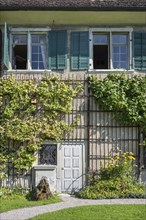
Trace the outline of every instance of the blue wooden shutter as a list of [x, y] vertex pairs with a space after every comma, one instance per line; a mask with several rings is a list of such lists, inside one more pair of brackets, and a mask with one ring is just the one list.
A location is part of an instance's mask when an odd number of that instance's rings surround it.
[[71, 35], [71, 69], [74, 70], [88, 70], [89, 66], [89, 33], [87, 32], [72, 32]]
[[51, 70], [57, 69], [57, 32], [53, 31], [50, 31], [49, 34], [49, 51], [48, 49], [49, 53], [49, 69], [53, 69]]
[[5, 22], [4, 31], [4, 57], [3, 61], [4, 65], [4, 69], [8, 69], [9, 67], [9, 55], [8, 44], [9, 46], [8, 41], [8, 30], [7, 25]]
[[146, 32], [144, 33], [142, 33], [142, 70], [146, 70]]
[[133, 61], [134, 66], [133, 64], [134, 69], [141, 70], [146, 70], [146, 32], [134, 32], [133, 35], [133, 60], [134, 62]]
[[79, 69], [82, 70], [88, 70], [89, 68], [89, 32], [81, 32], [80, 35], [80, 52], [79, 65]]
[[65, 31], [50, 31], [49, 34], [49, 69], [54, 70], [62, 70], [66, 69], [67, 55], [67, 32]]
[[80, 55], [79, 48], [80, 40], [80, 36], [79, 32], [72, 32], [71, 35], [71, 69], [74, 70], [79, 70], [79, 53]]
[[67, 55], [67, 32], [65, 31], [59, 31], [57, 35], [57, 69], [62, 70], [66, 69]]

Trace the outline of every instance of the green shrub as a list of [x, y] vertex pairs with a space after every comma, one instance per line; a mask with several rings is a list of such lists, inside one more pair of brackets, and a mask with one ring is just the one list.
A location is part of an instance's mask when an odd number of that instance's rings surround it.
[[123, 198], [144, 198], [145, 193], [144, 192], [144, 185], [141, 185], [136, 179], [134, 175], [134, 173], [132, 165], [132, 160], [136, 160], [135, 159], [132, 152], [127, 152], [123, 153], [122, 151], [119, 151], [119, 154], [115, 154], [113, 157], [109, 157], [110, 161], [107, 163], [105, 167], [100, 170], [99, 174], [95, 179], [95, 172], [91, 177], [90, 185], [88, 186], [83, 190], [77, 193], [77, 196], [81, 198], [96, 199], [102, 199]]
[[86, 198], [91, 199], [103, 199], [122, 198], [144, 198], [144, 186], [141, 185], [137, 183], [133, 184], [133, 181], [129, 182], [129, 179], [127, 178], [122, 178], [124, 179], [118, 178], [114, 179], [106, 180], [97, 180], [96, 184], [95, 185], [87, 186], [86, 189], [83, 190], [78, 193], [77, 194], [78, 197], [86, 199]]
[[134, 155], [132, 152], [123, 152], [120, 150], [112, 157], [108, 157], [109, 161], [104, 168], [101, 168], [100, 173], [100, 179], [103, 180], [108, 180], [108, 179], [128, 177], [130, 179], [135, 180], [134, 169], [133, 171], [132, 161], [135, 160]]
[[29, 190], [22, 188], [16, 187], [12, 189], [4, 187], [3, 187], [1, 188], [0, 189], [0, 198], [3, 199], [11, 199], [20, 198], [26, 196], [28, 194]]

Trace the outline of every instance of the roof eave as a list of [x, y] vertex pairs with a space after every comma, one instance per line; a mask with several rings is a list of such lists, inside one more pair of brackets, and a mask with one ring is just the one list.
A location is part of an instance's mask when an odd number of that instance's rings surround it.
[[27, 12], [27, 10], [32, 11], [43, 11], [41, 10], [48, 11], [146, 11], [146, 7], [112, 7], [114, 8], [108, 7], [22, 7], [24, 8], [16, 7], [17, 6], [13, 7], [12, 6], [10, 7], [2, 7], [1, 6], [0, 11], [13, 11], [24, 10], [22, 11], [26, 10]]

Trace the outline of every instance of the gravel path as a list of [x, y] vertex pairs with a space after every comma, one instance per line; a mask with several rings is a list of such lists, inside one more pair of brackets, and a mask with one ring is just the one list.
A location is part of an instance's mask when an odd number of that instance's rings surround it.
[[40, 214], [51, 212], [67, 208], [72, 207], [82, 206], [91, 205], [101, 205], [105, 204], [109, 205], [114, 204], [146, 204], [146, 200], [144, 199], [117, 199], [101, 200], [97, 200], [81, 199], [75, 198], [71, 196], [63, 194], [62, 193], [61, 198], [64, 201], [54, 204], [47, 205], [41, 206], [24, 208], [13, 210], [7, 212], [1, 213], [0, 218], [2, 220], [25, 220]]

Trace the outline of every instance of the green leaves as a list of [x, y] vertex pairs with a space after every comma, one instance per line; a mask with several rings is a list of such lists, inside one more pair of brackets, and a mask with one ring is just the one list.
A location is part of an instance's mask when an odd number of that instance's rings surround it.
[[97, 80], [95, 76], [89, 78], [90, 85], [94, 96], [97, 101], [104, 109], [113, 111], [116, 119], [122, 124], [127, 125], [133, 125], [140, 126], [143, 131], [146, 132], [146, 76], [137, 76], [129, 77], [125, 74], [109, 74], [107, 77], [102, 80]]
[[81, 91], [81, 83], [74, 86], [70, 86], [70, 81], [62, 82], [59, 78], [55, 77], [47, 77], [38, 83], [32, 80], [24, 81], [19, 81], [14, 78], [14, 75], [6, 79], [0, 79], [0, 101], [1, 107], [0, 130], [0, 144], [2, 151], [2, 157], [6, 158], [5, 163], [11, 160], [12, 165], [18, 172], [18, 174], [22, 170], [26, 170], [30, 168], [35, 160], [35, 156], [37, 151], [40, 147], [43, 140], [50, 139], [55, 141], [59, 141], [62, 137], [65, 132], [69, 133], [74, 127], [75, 123], [68, 125], [64, 120], [65, 114], [70, 113], [72, 106], [71, 102], [74, 97]]

